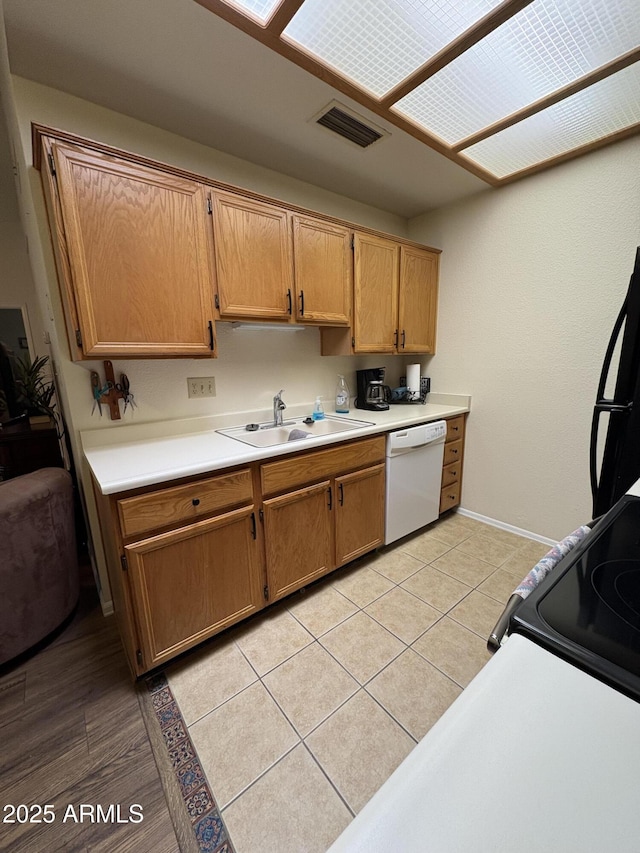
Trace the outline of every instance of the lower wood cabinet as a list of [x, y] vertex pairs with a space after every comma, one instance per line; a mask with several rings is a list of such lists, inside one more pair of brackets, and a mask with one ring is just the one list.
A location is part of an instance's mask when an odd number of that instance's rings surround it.
[[[288, 462], [269, 463], [262, 467], [262, 481], [269, 489], [269, 483], [320, 480], [304, 488], [292, 490], [264, 501], [264, 513], [267, 580], [270, 600], [278, 599], [383, 544], [384, 534], [385, 469], [384, 461], [372, 466], [366, 462], [384, 458], [384, 438], [380, 437], [294, 457]], [[365, 466], [348, 473], [348, 468], [356, 466], [356, 459]]]
[[332, 489], [329, 481], [324, 481], [310, 487], [298, 490], [264, 501], [265, 550], [270, 599], [275, 600], [327, 573], [333, 568], [333, 542]]
[[134, 676], [139, 676], [321, 576], [384, 543], [384, 436], [376, 436], [221, 473], [106, 497], [96, 492], [116, 616], [129, 664]]
[[374, 549], [383, 543], [384, 535], [385, 479], [385, 464], [381, 464], [337, 478], [335, 482], [337, 504], [335, 514], [335, 565], [339, 567]]
[[[385, 435], [377, 435], [209, 475], [106, 497], [96, 492], [115, 610], [126, 654], [134, 676], [139, 676], [266, 606], [384, 544], [385, 485]], [[463, 415], [447, 420], [440, 512], [459, 505], [465, 420]]]
[[447, 419], [447, 431], [445, 439], [442, 479], [441, 483], [440, 514], [459, 505], [461, 497], [462, 470], [464, 449], [465, 415], [461, 415]]
[[261, 608], [264, 602], [256, 530], [256, 519], [253, 505], [124, 546], [145, 666], [150, 669]]

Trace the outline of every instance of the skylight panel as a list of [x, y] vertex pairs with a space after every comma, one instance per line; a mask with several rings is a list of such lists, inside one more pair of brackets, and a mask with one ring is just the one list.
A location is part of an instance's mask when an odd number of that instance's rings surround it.
[[464, 150], [463, 155], [501, 179], [545, 161], [605, 138], [640, 122], [640, 63], [636, 63], [556, 104]]
[[377, 97], [385, 94], [458, 36], [500, 4], [500, 0], [377, 0], [306, 0], [284, 31], [283, 36]]
[[582, 77], [640, 44], [640, 16], [636, 0], [590, 0], [579, 4], [570, 0], [536, 0], [398, 102], [392, 109], [450, 144], [454, 144]]
[[282, 0], [225, 0], [229, 5], [237, 7], [241, 11], [255, 18], [265, 25], [272, 14], [280, 4]]
[[589, 147], [640, 132], [636, 89], [625, 81], [635, 79], [632, 70], [640, 61], [640, 0], [196, 0], [228, 20], [228, 4], [246, 16], [244, 23], [235, 25], [306, 70], [488, 182], [497, 185], [517, 174], [541, 170]]

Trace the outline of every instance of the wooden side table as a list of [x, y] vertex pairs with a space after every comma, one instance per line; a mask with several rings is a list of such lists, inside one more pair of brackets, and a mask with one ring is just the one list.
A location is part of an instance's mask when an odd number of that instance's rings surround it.
[[58, 439], [55, 428], [30, 428], [29, 424], [16, 424], [6, 427], [0, 428], [0, 480], [7, 480], [46, 467], [64, 467]]

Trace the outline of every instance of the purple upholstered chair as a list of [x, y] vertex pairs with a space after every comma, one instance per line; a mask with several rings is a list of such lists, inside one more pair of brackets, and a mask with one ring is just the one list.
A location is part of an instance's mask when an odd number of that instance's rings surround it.
[[0, 664], [7, 662], [33, 646], [52, 632], [71, 614], [78, 600], [79, 578], [75, 534], [72, 478], [67, 471], [57, 468], [46, 468], [0, 483]]

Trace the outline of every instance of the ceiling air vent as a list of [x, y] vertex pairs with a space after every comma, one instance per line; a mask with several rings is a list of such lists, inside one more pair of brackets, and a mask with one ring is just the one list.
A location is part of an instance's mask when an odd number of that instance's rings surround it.
[[388, 134], [381, 129], [375, 129], [357, 118], [353, 113], [348, 112], [342, 107], [334, 104], [323, 110], [319, 117], [315, 118], [315, 122], [363, 148], [367, 147]]

